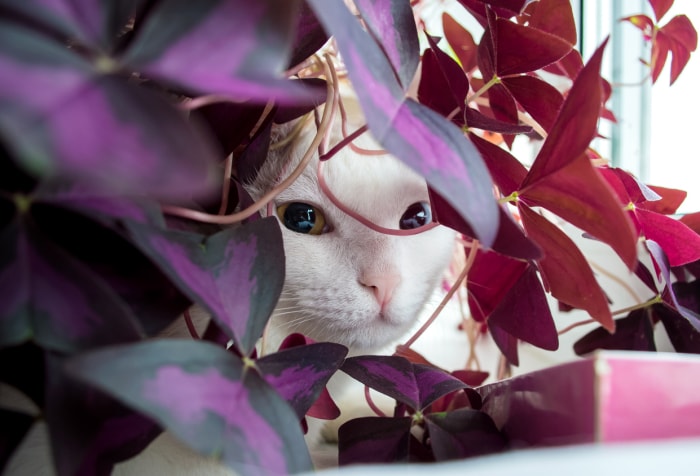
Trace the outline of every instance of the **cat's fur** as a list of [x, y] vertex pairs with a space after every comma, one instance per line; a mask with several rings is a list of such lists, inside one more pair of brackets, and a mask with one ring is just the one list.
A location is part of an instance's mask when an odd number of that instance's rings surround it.
[[[330, 232], [319, 235], [304, 235], [282, 227], [286, 261], [286, 279], [281, 299], [271, 319], [270, 332], [273, 346], [287, 333], [300, 332], [317, 341], [330, 341], [347, 345], [352, 353], [370, 353], [393, 343], [411, 328], [429, 296], [436, 289], [453, 253], [454, 232], [444, 226], [410, 236], [391, 236], [371, 229], [336, 208], [319, 187], [315, 169], [319, 159], [315, 158], [296, 182], [277, 197], [274, 203], [302, 202], [314, 205], [323, 212]], [[424, 179], [390, 155], [360, 155], [346, 147], [324, 164], [323, 172], [330, 189], [345, 205], [382, 227], [398, 229], [400, 219], [408, 207], [417, 202], [428, 201], [428, 191]], [[298, 139], [291, 146], [273, 150], [257, 182], [247, 189], [257, 198], [278, 180], [281, 174], [297, 164], [316, 131], [312, 124], [303, 129]], [[344, 102], [350, 121], [347, 131], [352, 132], [363, 124], [358, 105], [346, 96]], [[366, 132], [354, 142], [359, 146], [373, 151], [381, 148]], [[330, 141], [331, 146], [341, 140], [340, 127], [336, 122]]]
[[[329, 228], [328, 233], [312, 236], [297, 233], [282, 227], [286, 261], [286, 279], [282, 295], [270, 322], [264, 352], [273, 352], [288, 333], [300, 332], [317, 341], [331, 341], [347, 345], [352, 353], [370, 353], [394, 343], [416, 324], [417, 316], [438, 284], [451, 258], [454, 247], [454, 232], [441, 226], [412, 236], [391, 236], [372, 230], [336, 208], [319, 188], [316, 170], [318, 160], [316, 156], [297, 181], [275, 199], [275, 205], [291, 202], [305, 202], [322, 210]], [[359, 155], [347, 147], [325, 164], [324, 175], [331, 190], [343, 203], [380, 226], [397, 229], [400, 218], [409, 206], [419, 201], [429, 201], [425, 180], [390, 155], [370, 156]], [[201, 457], [185, 447], [166, 432], [138, 457], [117, 466], [114, 474], [169, 474], [206, 475], [231, 473], [215, 461]], [[311, 120], [298, 137], [287, 146], [274, 148], [255, 182], [245, 185], [252, 197], [257, 198], [277, 183], [296, 166], [316, 131]], [[11, 461], [8, 474], [53, 474], [47, 465], [45, 472], [38, 469], [38, 461], [31, 453]], [[345, 94], [344, 101], [350, 119], [349, 132], [364, 124], [359, 107], [352, 97]], [[354, 142], [365, 149], [380, 149], [367, 132]], [[289, 124], [277, 127], [272, 141], [282, 140], [293, 127]], [[187, 337], [187, 333], [180, 319], [176, 327], [167, 331], [170, 336]], [[341, 140], [339, 119], [332, 129], [331, 146]], [[203, 329], [206, 318], [201, 312], [195, 312], [198, 328]], [[47, 450], [42, 432], [37, 435], [37, 448]]]

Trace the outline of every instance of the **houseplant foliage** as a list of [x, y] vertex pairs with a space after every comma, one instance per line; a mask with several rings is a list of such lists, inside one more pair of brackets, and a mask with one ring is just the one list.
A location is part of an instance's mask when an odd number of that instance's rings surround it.
[[[254, 348], [276, 303], [284, 280], [282, 238], [276, 220], [238, 211], [250, 202], [243, 191], [227, 193], [238, 180], [253, 176], [266, 153], [271, 123], [291, 120], [334, 97], [334, 74], [317, 53], [330, 39], [356, 89], [372, 133], [386, 149], [426, 178], [436, 219], [464, 235], [469, 306], [479, 329], [489, 332], [508, 361], [517, 366], [519, 340], [554, 351], [559, 339], [546, 298], [549, 293], [565, 308], [583, 308], [601, 327], [575, 344], [579, 354], [598, 348], [654, 350], [653, 328], [661, 322], [677, 352], [700, 352], [700, 243], [698, 214], [672, 217], [686, 193], [644, 184], [590, 149], [599, 121], [615, 119], [605, 105], [613, 89], [599, 74], [606, 41], [585, 61], [575, 47], [577, 35], [570, 6], [566, 0], [459, 0], [459, 4], [484, 27], [479, 40], [447, 14], [443, 17], [444, 39], [418, 29], [414, 17], [422, 2], [356, 0], [354, 13], [340, 0], [210, 0], [190, 1], [0, 0], [0, 381], [22, 392], [39, 407], [39, 416], [2, 408], [1, 469], [38, 418], [48, 424], [57, 474], [109, 474], [114, 464], [138, 453], [165, 428], [202, 454], [215, 455], [243, 474], [292, 473], [312, 468], [302, 436], [304, 415], [332, 418], [338, 414], [323, 387], [338, 369], [397, 400], [396, 414], [348, 424], [340, 430], [341, 462], [450, 459], [503, 450], [509, 443], [480, 408], [479, 396], [471, 388], [484, 376], [472, 371], [444, 372], [405, 347], [399, 356], [345, 358], [346, 348], [293, 336], [278, 353], [258, 357]], [[618, 317], [578, 246], [550, 220], [551, 213], [609, 246], [656, 297]], [[660, 25], [672, 1], [650, 0], [655, 19], [640, 14], [626, 18], [651, 43], [650, 78], [656, 82], [670, 53], [673, 82], [698, 44], [694, 28], [683, 15]], [[163, 341], [152, 339], [194, 303], [209, 311], [214, 319], [200, 339]], [[528, 168], [511, 151], [518, 135], [542, 142], [538, 155]]]

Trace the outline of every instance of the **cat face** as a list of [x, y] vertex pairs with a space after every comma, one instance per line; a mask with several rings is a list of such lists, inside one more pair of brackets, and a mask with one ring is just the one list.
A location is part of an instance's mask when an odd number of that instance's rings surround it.
[[[376, 350], [398, 339], [413, 327], [422, 308], [439, 283], [454, 251], [454, 231], [441, 226], [411, 236], [392, 236], [369, 228], [335, 206], [320, 188], [317, 173], [318, 160], [314, 159], [299, 178], [276, 198], [273, 212], [281, 222], [286, 260], [286, 279], [281, 298], [271, 320], [271, 341], [276, 343], [289, 333], [299, 332], [317, 341], [338, 342], [357, 352]], [[380, 226], [393, 229], [414, 228], [431, 220], [427, 186], [422, 178], [390, 155], [360, 155], [347, 147], [324, 164], [323, 175], [330, 190], [347, 207]], [[297, 157], [304, 152], [312, 134], [302, 134], [293, 149], [282, 153]], [[366, 133], [354, 143], [369, 149], [380, 149]]]

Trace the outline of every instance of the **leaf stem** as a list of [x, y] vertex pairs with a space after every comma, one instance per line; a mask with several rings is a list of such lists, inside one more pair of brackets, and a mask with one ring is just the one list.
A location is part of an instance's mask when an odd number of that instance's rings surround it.
[[[161, 206], [164, 213], [206, 223], [211, 223], [223, 225], [230, 225], [246, 219], [265, 207], [267, 203], [272, 201], [279, 193], [291, 185], [302, 173], [313, 157], [316, 150], [323, 140], [333, 115], [332, 113], [333, 107], [328, 107], [334, 103], [334, 98], [337, 93], [336, 87], [331, 81], [327, 82], [327, 98], [319, 128], [317, 133], [302, 159], [292, 173], [275, 187], [269, 191], [253, 204], [243, 210], [227, 215], [212, 214], [177, 206], [167, 205]], [[330, 78], [330, 67], [326, 64], [326, 73]]]
[[650, 307], [656, 304], [660, 304], [664, 302], [662, 297], [659, 293], [655, 297], [644, 302], [621, 309], [613, 312], [612, 315], [620, 315], [629, 313], [633, 311]]
[[364, 393], [365, 399], [370, 408], [377, 416], [381, 417], [385, 417], [386, 415], [374, 402], [371, 396], [370, 391], [370, 387], [366, 385], [364, 387]]
[[474, 240], [465, 264], [464, 268], [442, 300], [432, 314], [419, 330], [408, 339], [404, 345], [405, 348], [409, 348], [432, 324], [444, 308], [449, 301], [457, 291], [463, 282], [467, 277], [469, 271], [472, 266], [479, 248], [479, 242]]
[[465, 103], [468, 104], [474, 101], [487, 92], [493, 86], [500, 83], [500, 78], [494, 74], [494, 76], [478, 90], [470, 97], [466, 99]]

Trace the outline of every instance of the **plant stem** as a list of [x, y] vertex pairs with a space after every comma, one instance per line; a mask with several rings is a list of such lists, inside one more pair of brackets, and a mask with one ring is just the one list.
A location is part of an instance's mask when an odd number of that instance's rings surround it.
[[465, 102], [466, 104], [470, 103], [474, 101], [487, 92], [493, 86], [500, 83], [500, 78], [495, 75], [470, 97], [467, 98]]
[[[292, 173], [279, 184], [250, 206], [243, 210], [227, 215], [217, 215], [172, 205], [164, 205], [162, 209], [164, 213], [206, 223], [211, 223], [223, 225], [230, 225], [246, 219], [264, 208], [266, 204], [274, 199], [280, 192], [284, 190], [299, 177], [311, 160], [326, 134], [332, 118], [332, 107], [325, 107], [319, 128], [317, 133], [302, 159]], [[336, 93], [336, 87], [331, 80], [327, 82], [327, 104], [333, 104]], [[327, 74], [330, 78], [330, 68], [326, 64]]]
[[461, 285], [466, 278], [471, 267], [476, 257], [476, 254], [479, 248], [479, 242], [474, 240], [464, 268], [438, 306], [429, 318], [414, 335], [409, 338], [404, 345], [404, 347], [409, 348], [432, 324]]

